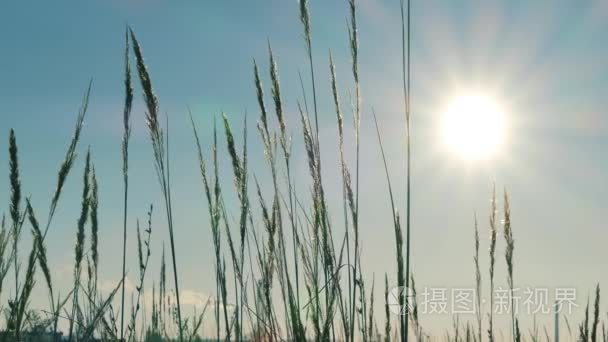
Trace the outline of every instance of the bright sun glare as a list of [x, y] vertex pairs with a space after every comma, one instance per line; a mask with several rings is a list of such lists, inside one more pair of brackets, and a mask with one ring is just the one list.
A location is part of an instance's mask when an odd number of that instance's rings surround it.
[[448, 105], [444, 113], [442, 129], [443, 137], [448, 147], [455, 153], [468, 160], [476, 160], [488, 158], [495, 154], [500, 146], [504, 138], [504, 114], [501, 107], [491, 98], [477, 94], [470, 94], [457, 97]]

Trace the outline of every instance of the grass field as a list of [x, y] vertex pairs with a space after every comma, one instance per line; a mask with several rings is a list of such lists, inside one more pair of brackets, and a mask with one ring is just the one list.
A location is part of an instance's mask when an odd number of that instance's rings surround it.
[[[252, 61], [252, 78], [243, 80], [251, 84], [259, 106], [242, 122], [243, 131], [233, 130], [234, 120], [229, 114], [217, 113], [213, 127], [199, 127], [190, 112], [192, 134], [200, 176], [200, 196], [207, 206], [205, 227], [211, 232], [212, 241], [201, 242], [201, 248], [212, 250], [214, 258], [199, 262], [212, 264], [215, 291], [204, 303], [203, 310], [192, 314], [183, 309], [180, 281], [183, 270], [176, 258], [176, 235], [184, 231], [175, 225], [172, 185], [181, 180], [172, 178], [171, 169], [169, 118], [160, 111], [162, 100], [154, 91], [153, 74], [144, 61], [143, 45], [154, 43], [139, 41], [134, 28], [128, 27], [125, 34], [124, 64], [122, 89], [124, 96], [122, 151], [122, 243], [111, 247], [122, 255], [122, 264], [114, 266], [124, 277], [109, 289], [101, 288], [97, 270], [106, 250], [98, 235], [99, 193], [93, 154], [80, 144], [90, 95], [95, 90], [91, 83], [85, 91], [72, 137], [56, 175], [56, 187], [45, 208], [34, 208], [23, 191], [19, 146], [19, 131], [8, 130], [9, 206], [3, 216], [0, 237], [0, 306], [4, 314], [0, 322], [0, 341], [121, 341], [200, 341], [204, 340], [257, 341], [334, 341], [524, 341], [556, 340], [555, 324], [560, 324], [572, 341], [608, 341], [600, 301], [600, 286], [588, 300], [583, 322], [571, 322], [551, 304], [549, 315], [555, 314], [556, 323], [542, 326], [521, 324], [515, 309], [508, 312], [509, 328], [495, 328], [493, 303], [483, 304], [479, 295], [471, 298], [475, 313], [462, 317], [454, 315], [454, 327], [443, 334], [425, 329], [413, 270], [416, 260], [410, 252], [416, 242], [410, 233], [418, 227], [410, 220], [413, 198], [410, 151], [422, 148], [411, 144], [411, 133], [416, 134], [416, 127], [410, 127], [410, 57], [410, 3], [402, 1], [399, 9], [402, 21], [401, 50], [403, 89], [403, 141], [385, 141], [374, 111], [363, 110], [359, 73], [359, 50], [356, 0], [347, 0], [348, 43], [352, 64], [349, 71], [350, 103], [343, 100], [331, 51], [327, 61], [314, 61], [309, 1], [300, 0], [298, 16], [308, 63], [300, 78], [301, 97], [297, 103], [299, 122], [287, 122], [277, 60], [269, 42], [267, 61]], [[359, 213], [367, 209], [360, 205], [360, 185], [368, 180], [361, 177], [361, 115], [372, 115], [382, 164], [373, 166], [384, 170], [385, 195], [390, 201], [391, 225], [383, 233], [392, 235], [395, 269], [388, 273], [371, 275], [365, 268], [365, 241], [361, 238]], [[495, 267], [506, 270], [510, 306], [514, 306], [513, 292], [519, 287], [515, 260], [517, 227], [512, 227], [508, 191], [495, 190], [487, 196], [492, 199], [488, 214], [471, 217], [470, 235], [475, 247], [471, 264], [462, 266], [462, 272], [471, 272], [474, 293], [495, 293]], [[135, 228], [130, 224], [136, 215], [130, 211], [130, 184], [139, 178], [129, 170], [131, 130], [136, 123], [131, 116], [136, 91], [142, 92], [153, 167], [163, 200], [150, 205], [147, 215]], [[82, 199], [75, 222], [75, 237], [72, 286], [60, 289], [55, 283], [56, 271], [50, 268], [46, 251], [55, 247], [46, 238], [55, 228], [54, 221], [66, 183], [78, 183]], [[334, 107], [336, 142], [322, 141], [319, 135], [319, 97], [327, 97]], [[263, 148], [265, 170], [251, 170], [249, 141], [255, 139]], [[157, 230], [153, 218], [162, 219], [168, 230], [167, 250], [153, 250], [150, 241], [167, 235]], [[138, 252], [134, 288], [125, 287], [129, 250]], [[294, 177], [294, 155], [306, 156], [309, 179], [305, 181]], [[31, 296], [35, 287], [44, 291], [49, 301], [43, 309], [33, 308]], [[327, 183], [339, 184], [341, 206], [329, 206]], [[385, 145], [403, 145], [402, 161], [387, 160]], [[331, 93], [317, 93], [318, 76], [330, 80]], [[405, 163], [405, 174], [390, 175], [390, 163]], [[406, 178], [405, 192], [392, 188], [392, 177]], [[322, 153], [337, 151], [338, 159], [334, 164], [323, 163]], [[324, 170], [339, 167], [339, 179], [330, 179]], [[480, 241], [479, 229], [489, 228], [490, 241]], [[206, 144], [198, 133], [204, 130], [213, 136], [211, 144]], [[150, 259], [158, 260], [160, 270], [149, 267]], [[260, 182], [257, 177], [262, 171], [271, 181]], [[203, 333], [203, 325], [213, 326], [213, 334]], [[83, 171], [75, 167], [77, 158], [85, 165]], [[220, 169], [224, 161], [229, 161], [231, 169]], [[498, 253], [497, 244], [504, 246], [504, 255]], [[382, 303], [383, 311], [375, 312], [378, 303]], [[405, 201], [404, 210], [396, 204]], [[345, 155], [355, 156], [352, 163]]]

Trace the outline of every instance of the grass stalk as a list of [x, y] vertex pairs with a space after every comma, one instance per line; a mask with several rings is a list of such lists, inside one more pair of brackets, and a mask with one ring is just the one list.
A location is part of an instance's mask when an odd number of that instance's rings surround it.
[[385, 309], [385, 321], [384, 338], [384, 342], [390, 342], [391, 330], [391, 315], [389, 305], [389, 292], [388, 277], [386, 273], [385, 274], [385, 288], [384, 297], [385, 303], [384, 307]]
[[97, 177], [96, 176], [95, 169], [92, 165], [91, 172], [91, 180], [90, 205], [91, 236], [91, 245], [90, 249], [93, 269], [93, 285], [91, 289], [91, 297], [96, 298], [99, 262], [98, 241], [98, 206], [99, 202]]
[[45, 239], [49, 229], [62, 192], [63, 187], [71, 170], [77, 155], [76, 148], [77, 148], [89, 103], [89, 99], [92, 86], [92, 80], [91, 80], [84, 95], [80, 109], [77, 118], [73, 136], [69, 145], [64, 159], [59, 168], [56, 188], [51, 201], [46, 227], [43, 236]]
[[504, 214], [503, 231], [506, 244], [505, 254], [505, 258], [507, 266], [507, 280], [509, 288], [509, 295], [511, 304], [510, 309], [511, 314], [512, 332], [513, 341], [516, 342], [519, 334], [518, 329], [515, 309], [514, 286], [513, 272], [514, 268], [513, 258], [514, 248], [514, 241], [511, 223], [511, 215], [509, 202], [507, 193], [505, 189], [504, 196]]
[[123, 199], [123, 239], [122, 262], [122, 274], [121, 295], [120, 338], [124, 341], [124, 304], [125, 288], [126, 266], [127, 225], [128, 213], [128, 189], [129, 181], [128, 176], [129, 140], [131, 132], [131, 123], [130, 118], [133, 99], [133, 91], [131, 79], [131, 68], [129, 58], [129, 33], [127, 28], [125, 35], [125, 52], [124, 50], [125, 78], [124, 82], [125, 90], [125, 99], [123, 113], [123, 135], [121, 148], [122, 160], [123, 184], [124, 188]]
[[300, 19], [303, 25], [304, 31], [304, 37], [306, 46], [306, 50], [308, 57], [310, 74], [311, 80], [313, 101], [313, 105], [315, 118], [315, 128], [316, 136], [315, 134], [317, 145], [319, 140], [319, 125], [318, 121], [317, 100], [315, 83], [314, 66], [312, 54], [312, 45], [311, 36], [310, 17], [308, 4], [308, 0], [299, 0], [300, 8]]
[[591, 328], [592, 328], [591, 333], [591, 342], [596, 342], [598, 333], [599, 316], [600, 312], [600, 291], [599, 284], [597, 284], [596, 287], [595, 295], [594, 308], [594, 315], [593, 322]]
[[[411, 154], [410, 105], [411, 83], [410, 60], [411, 26], [410, 27], [411, 18], [410, 14], [411, 10], [411, 5], [410, 0], [407, 0], [407, 21], [404, 10], [404, 0], [400, 1], [401, 22], [402, 54], [403, 89], [405, 113], [406, 135], [406, 231], [405, 286], [407, 290], [409, 287], [410, 262], [411, 230]], [[401, 342], [408, 342], [408, 323], [409, 297], [407, 294], [404, 302], [406, 310], [404, 317], [401, 317]], [[406, 29], [406, 22], [407, 24], [407, 32]]]
[[[350, 25], [349, 30], [349, 42], [352, 61], [352, 71], [355, 87], [355, 109], [354, 113], [356, 149], [355, 184], [355, 191], [356, 195], [353, 216], [354, 244], [354, 264], [353, 273], [356, 278], [356, 276], [360, 260], [359, 235], [359, 196], [360, 154], [360, 132], [361, 110], [361, 98], [359, 78], [358, 51], [358, 33], [356, 17], [356, 4], [355, 0], [349, 0]], [[354, 309], [351, 312], [351, 332], [350, 336], [354, 338]], [[352, 296], [351, 308], [354, 308], [356, 296], [356, 291], [353, 291]]]
[[11, 267], [13, 253], [9, 253], [7, 258], [7, 253], [10, 245], [11, 235], [10, 231], [6, 228], [6, 218], [3, 213], [0, 223], [0, 295], [2, 294], [3, 286], [6, 276]]
[[148, 216], [147, 229], [144, 229], [145, 239], [142, 247], [142, 241], [140, 231], [139, 221], [137, 221], [137, 231], [139, 271], [139, 281], [136, 290], [137, 293], [134, 312], [132, 314], [130, 322], [127, 329], [128, 333], [127, 341], [131, 341], [134, 335], [137, 318], [140, 308], [140, 303], [144, 288], [144, 282], [150, 256], [150, 243], [152, 228], [152, 217], [153, 207], [151, 204], [147, 216]]
[[30, 199], [26, 199], [26, 213], [30, 223], [32, 227], [32, 232], [35, 244], [38, 252], [37, 257], [43, 273], [47, 287], [49, 291], [49, 297], [51, 312], [55, 312], [54, 305], [54, 299], [52, 281], [50, 268], [49, 268], [47, 259], [46, 250], [38, 221], [35, 216], [34, 211], [29, 200]]
[[[374, 119], [375, 126], [384, 166], [390, 200], [395, 234], [397, 268], [397, 283], [401, 291], [399, 291], [399, 305], [402, 311], [399, 317], [400, 336], [402, 340], [406, 337], [402, 333], [407, 331], [403, 319], [408, 317], [406, 315], [409, 310], [408, 302], [405, 300], [409, 295], [409, 289], [406, 283], [404, 271], [403, 248], [403, 235], [399, 215], [395, 205], [391, 182], [386, 159], [376, 116], [375, 111], [372, 111]], [[407, 292], [404, 296], [403, 292]]]
[[476, 297], [476, 301], [475, 303], [476, 307], [477, 331], [477, 341], [481, 342], [482, 338], [482, 324], [481, 301], [481, 290], [482, 281], [479, 262], [479, 249], [480, 245], [478, 225], [477, 217], [475, 214], [474, 218], [475, 238], [475, 250], [474, 259], [475, 267]]
[[72, 310], [69, 331], [69, 340], [71, 341], [73, 337], [74, 320], [79, 309], [78, 297], [82, 264], [84, 253], [85, 225], [89, 216], [90, 204], [90, 151], [87, 151], [83, 180], [83, 186], [80, 216], [77, 223], [77, 229], [75, 249], [74, 283], [74, 288], [72, 306]]
[[495, 185], [492, 192], [491, 207], [491, 211], [489, 219], [490, 229], [490, 244], [489, 251], [490, 263], [489, 267], [490, 283], [490, 309], [488, 314], [489, 318], [488, 337], [489, 342], [494, 342], [493, 321], [493, 306], [494, 280], [495, 262], [496, 240], [497, 235], [496, 216], [496, 196]]
[[157, 97], [154, 93], [148, 71], [144, 61], [142, 52], [133, 30], [130, 30], [130, 35], [137, 62], [137, 69], [144, 96], [144, 100], [147, 108], [146, 115], [146, 119], [151, 139], [153, 150], [155, 168], [164, 199], [170, 242], [176, 299], [177, 319], [180, 342], [183, 341], [183, 330], [178, 275], [177, 264], [175, 252], [174, 229], [172, 215], [170, 177], [169, 153], [168, 144], [168, 134], [166, 144], [164, 134], [159, 122], [158, 103]]
[[[344, 145], [343, 120], [337, 88], [336, 73], [332, 55], [330, 51], [329, 60], [331, 81], [331, 85], [337, 120], [338, 134], [338, 146], [340, 158], [340, 163], [342, 182], [343, 209], [345, 226], [346, 253], [348, 262], [349, 264], [351, 259], [350, 248], [350, 243], [348, 217], [347, 213], [348, 203], [348, 181], [350, 177], [344, 156]], [[348, 305], [347, 309], [348, 313], [348, 322], [353, 322], [354, 318], [354, 308], [353, 303], [354, 297], [353, 293], [354, 289], [352, 284], [356, 275], [353, 268], [352, 272], [349, 268], [348, 275]], [[345, 330], [345, 338], [348, 342], [352, 336], [354, 326], [350, 325]]]
[[9, 212], [12, 223], [13, 254], [15, 283], [15, 303], [19, 299], [17, 298], [19, 287], [19, 273], [18, 248], [21, 231], [21, 211], [20, 207], [21, 203], [21, 183], [19, 177], [18, 149], [14, 130], [11, 128], [9, 138], [9, 167], [10, 193], [10, 201]]

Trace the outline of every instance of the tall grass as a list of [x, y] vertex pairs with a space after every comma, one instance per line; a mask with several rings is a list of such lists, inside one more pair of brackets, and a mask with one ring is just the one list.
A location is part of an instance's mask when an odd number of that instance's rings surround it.
[[80, 140], [80, 137], [89, 103], [89, 98], [93, 81], [91, 80], [84, 95], [80, 109], [77, 118], [73, 136], [67, 149], [65, 157], [59, 168], [56, 187], [51, 202], [45, 230], [43, 236], [45, 238], [49, 229], [62, 193], [62, 190], [75, 161], [77, 156], [77, 147]]
[[397, 284], [400, 289], [399, 294], [399, 307], [404, 311], [399, 317], [400, 336], [402, 340], [405, 339], [404, 332], [407, 336], [404, 319], [409, 308], [406, 298], [409, 296], [409, 288], [406, 284], [406, 274], [404, 271], [403, 244], [403, 235], [399, 213], [396, 209], [391, 182], [390, 179], [388, 166], [383, 146], [376, 116], [374, 111], [374, 120], [379, 144], [385, 171], [391, 207], [396, 247], [397, 271]]
[[79, 310], [78, 298], [80, 286], [80, 280], [82, 267], [82, 263], [84, 255], [85, 225], [89, 216], [90, 202], [90, 151], [88, 151], [86, 157], [84, 170], [81, 208], [80, 215], [77, 222], [77, 228], [75, 249], [74, 274], [74, 286], [71, 316], [69, 331], [69, 340], [72, 340], [73, 336], [73, 330], [75, 321], [82, 325], [81, 318], [76, 316], [79, 315], [78, 308]]
[[514, 248], [514, 241], [511, 224], [511, 215], [509, 202], [506, 190], [504, 193], [504, 214], [503, 229], [506, 246], [505, 253], [505, 257], [507, 268], [507, 282], [509, 287], [510, 307], [511, 315], [512, 333], [513, 341], [518, 342], [520, 338], [520, 334], [515, 311], [514, 280], [513, 276], [514, 264], [513, 260]]
[[1, 296], [5, 279], [11, 267], [12, 259], [12, 253], [7, 254], [10, 247], [10, 241], [11, 235], [6, 226], [6, 218], [3, 213], [0, 223], [0, 296]]
[[600, 310], [600, 290], [599, 283], [596, 287], [595, 295], [594, 308], [594, 314], [593, 318], [591, 334], [590, 339], [593, 342], [597, 341], [598, 331], [599, 318]]
[[140, 310], [140, 302], [144, 289], [144, 282], [149, 260], [151, 255], [150, 248], [150, 242], [152, 230], [152, 215], [153, 207], [151, 204], [148, 213], [147, 228], [144, 229], [145, 239], [142, 243], [139, 221], [137, 221], [137, 238], [138, 256], [139, 280], [136, 289], [137, 295], [136, 293], [135, 307], [132, 313], [130, 321], [127, 328], [128, 332], [127, 340], [131, 340], [134, 336], [137, 317]]
[[479, 251], [480, 243], [478, 225], [477, 218], [476, 214], [474, 218], [475, 236], [475, 252], [474, 256], [475, 270], [476, 296], [475, 300], [477, 324], [477, 340], [482, 342], [482, 318], [481, 305], [482, 285], [482, 281], [479, 260]]
[[122, 153], [124, 194], [123, 215], [123, 239], [122, 262], [122, 284], [121, 289], [120, 338], [124, 340], [124, 300], [125, 292], [126, 262], [127, 232], [128, 204], [128, 179], [129, 142], [131, 131], [131, 123], [130, 119], [133, 97], [133, 90], [131, 82], [131, 70], [129, 58], [130, 45], [129, 44], [129, 33], [127, 28], [125, 35], [125, 52], [124, 56], [125, 70], [125, 79], [124, 83], [125, 89], [125, 100], [123, 114], [123, 136], [121, 148]]
[[[410, 64], [410, 35], [411, 29], [410, 25], [411, 19], [410, 13], [411, 7], [410, 0], [407, 0], [407, 12], [405, 12], [404, 0], [400, 0], [402, 51], [403, 91], [404, 109], [405, 113], [406, 165], [406, 237], [405, 276], [405, 288], [409, 291], [410, 267], [411, 208], [411, 141], [410, 102], [411, 87]], [[409, 295], [405, 295], [404, 306], [406, 310], [401, 320], [401, 342], [408, 342], [408, 335]]]
[[[9, 174], [11, 192], [10, 199], [10, 206], [9, 211], [12, 224], [13, 256], [15, 275], [15, 289], [19, 289], [19, 272], [18, 249], [19, 240], [21, 233], [21, 211], [20, 207], [21, 203], [21, 184], [19, 178], [18, 154], [15, 133], [11, 128], [9, 139], [9, 162], [10, 176]], [[15, 302], [18, 300], [15, 296]]]
[[[56, 277], [50, 267], [45, 239], [70, 172], [74, 165], [91, 89], [89, 85], [76, 121], [75, 131], [58, 173], [57, 185], [52, 197], [46, 227], [42, 231], [29, 198], [22, 195], [16, 134], [12, 129], [9, 134], [9, 178], [10, 188], [8, 222], [2, 217], [0, 235], [0, 296], [6, 275], [13, 268], [15, 293], [8, 304], [6, 326], [12, 340], [20, 341], [30, 337], [35, 322], [30, 303], [39, 266], [48, 293], [49, 305], [47, 331], [58, 332], [58, 320], [67, 320], [70, 341], [87, 341], [95, 337], [110, 341], [160, 341], [165, 340], [194, 341], [202, 328], [207, 307], [213, 306], [213, 339], [220, 341], [376, 341], [407, 340], [428, 341], [432, 339], [419, 315], [418, 298], [412, 268], [412, 209], [411, 36], [411, 1], [400, 0], [401, 28], [401, 52], [405, 131], [405, 218], [399, 212], [381, 129], [375, 111], [371, 109], [387, 185], [391, 225], [383, 232], [395, 236], [395, 280], [389, 273], [384, 276], [384, 315], [375, 315], [376, 289], [375, 278], [366, 283], [361, 232], [369, 227], [360, 226], [360, 203], [363, 157], [361, 145], [363, 106], [357, 14], [359, 4], [354, 0], [346, 1], [348, 38], [354, 99], [352, 127], [345, 124], [337, 67], [330, 51], [326, 77], [331, 89], [330, 95], [335, 116], [323, 117], [317, 90], [309, 2], [300, 0], [298, 14], [302, 25], [309, 80], [299, 74], [302, 93], [293, 109], [283, 93], [279, 66], [281, 60], [268, 41], [267, 55], [260, 64], [254, 58], [251, 91], [256, 97], [255, 122], [265, 158], [263, 166], [270, 177], [267, 184], [252, 167], [249, 130], [252, 116], [246, 113], [239, 133], [230, 113], [215, 113], [211, 136], [199, 135], [193, 112], [189, 112], [208, 221], [201, 225], [211, 233], [214, 296], [206, 301], [202, 311], [186, 318], [181, 299], [172, 200], [168, 120], [163, 128], [158, 101], [139, 41], [129, 27], [126, 31], [124, 56], [124, 107], [122, 111], [122, 260], [120, 281], [108, 290], [97, 286], [103, 248], [100, 240], [99, 193], [104, 183], [98, 184], [90, 150], [84, 162], [80, 211], [76, 224], [73, 279], [70, 289], [62, 296], [52, 282]], [[169, 236], [169, 249], [173, 274], [173, 288], [166, 283], [165, 247], [157, 256], [151, 247], [152, 223], [152, 204], [147, 214], [147, 225], [143, 229], [138, 222], [135, 228], [138, 274], [125, 329], [126, 271], [129, 221], [129, 144], [132, 126], [133, 89], [130, 64], [132, 56], [142, 90], [156, 176], [160, 187]], [[454, 316], [453, 330], [446, 333], [448, 341], [483, 341], [482, 280], [480, 268], [480, 235], [476, 216], [474, 255], [477, 316], [470, 321]], [[517, 342], [525, 338], [514, 310], [514, 242], [509, 201], [505, 190], [503, 230], [507, 279], [511, 300], [511, 336]], [[340, 231], [326, 192], [320, 154], [333, 147], [337, 149], [342, 205], [340, 216], [345, 230]], [[498, 231], [496, 193], [493, 189], [489, 225], [489, 292], [493, 295]], [[596, 342], [600, 320], [599, 284], [596, 290], [592, 319], [587, 315], [579, 330], [580, 340]], [[22, 275], [19, 255], [21, 228], [25, 223], [31, 226], [32, 244]], [[337, 144], [320, 146], [320, 127], [334, 117], [336, 121]], [[299, 152], [304, 156], [309, 179], [305, 181], [296, 178], [294, 157]], [[390, 288], [395, 285], [400, 288], [397, 303], [402, 313], [393, 318], [389, 304]], [[160, 275], [154, 278], [150, 297], [149, 261], [155, 258], [160, 260]], [[490, 295], [487, 341], [494, 341], [493, 299]], [[303, 141], [301, 151], [294, 150], [292, 131]], [[81, 285], [82, 267], [87, 267], [88, 286]], [[299, 122], [288, 122], [288, 113], [297, 111]], [[112, 303], [119, 290], [121, 306], [115, 311]], [[86, 248], [86, 227], [90, 224], [90, 249]], [[346, 156], [352, 151], [355, 157], [352, 170]], [[352, 147], [346, 143], [351, 130], [355, 138]], [[306, 92], [313, 93], [310, 111]], [[151, 298], [151, 311], [146, 310], [147, 297]], [[229, 170], [222, 170], [223, 161], [229, 162]], [[537, 340], [539, 333], [535, 326], [532, 336]], [[232, 186], [226, 186], [225, 178], [231, 180]]]
[[145, 104], [147, 109], [146, 114], [146, 122], [148, 127], [152, 145], [154, 158], [154, 164], [164, 201], [168, 226], [173, 269], [175, 290], [177, 305], [177, 320], [180, 340], [183, 340], [183, 333], [178, 275], [177, 264], [175, 252], [174, 232], [171, 199], [171, 193], [170, 180], [168, 136], [166, 140], [159, 121], [159, 114], [158, 101], [154, 93], [148, 71], [143, 59], [143, 55], [139, 44], [133, 31], [130, 29], [130, 34], [133, 45], [133, 49], [137, 62], [137, 70], [141, 84]]
[[490, 310], [488, 314], [489, 318], [488, 337], [488, 342], [493, 342], [494, 340], [493, 317], [494, 297], [492, 294], [494, 294], [494, 281], [495, 263], [496, 241], [497, 236], [496, 215], [497, 210], [496, 207], [496, 197], [495, 186], [492, 192], [491, 206], [491, 210], [489, 218], [490, 231], [489, 264], [490, 289], [489, 293], [491, 294], [490, 298]]

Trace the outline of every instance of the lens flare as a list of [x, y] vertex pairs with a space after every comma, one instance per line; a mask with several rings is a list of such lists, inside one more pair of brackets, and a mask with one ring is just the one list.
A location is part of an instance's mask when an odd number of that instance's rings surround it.
[[504, 139], [505, 128], [504, 115], [502, 108], [494, 101], [490, 98], [482, 95], [475, 94], [456, 97], [447, 107], [443, 115], [442, 130], [442, 134], [445, 142], [452, 151], [463, 158], [470, 160], [486, 159], [494, 155], [498, 150]]

